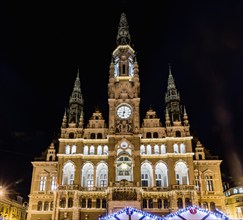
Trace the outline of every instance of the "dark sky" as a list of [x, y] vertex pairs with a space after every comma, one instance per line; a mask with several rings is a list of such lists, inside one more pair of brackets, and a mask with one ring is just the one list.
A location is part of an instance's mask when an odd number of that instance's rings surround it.
[[222, 168], [226, 170], [234, 170], [229, 175], [242, 175], [243, 100], [243, 1], [225, 0], [217, 0], [177, 1], [173, 0], [155, 1], [114, 1], [80, 1], [75, 3], [71, 1], [1, 1], [0, 6], [0, 97], [1, 101], [0, 116], [0, 184], [5, 185], [25, 196], [29, 194], [32, 169], [31, 161], [38, 156], [49, 146], [53, 138], [59, 133], [63, 115], [72, 91], [78, 68], [80, 68], [81, 87], [84, 99], [85, 124], [97, 106], [107, 120], [108, 113], [107, 87], [111, 54], [116, 46], [116, 40], [117, 30], [121, 13], [126, 12], [133, 46], [137, 53], [141, 86], [141, 119], [151, 104], [164, 126], [164, 97], [166, 89], [168, 73], [168, 62], [172, 67], [172, 73], [181, 96], [182, 104], [186, 106], [192, 132], [213, 155], [217, 155], [223, 160]]

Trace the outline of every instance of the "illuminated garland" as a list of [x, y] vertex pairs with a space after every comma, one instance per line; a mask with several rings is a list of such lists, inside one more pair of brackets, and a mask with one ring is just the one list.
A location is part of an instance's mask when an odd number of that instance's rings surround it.
[[160, 217], [146, 212], [144, 211], [138, 210], [132, 207], [127, 207], [117, 212], [111, 214], [105, 217], [102, 217], [98, 219], [101, 220], [109, 220], [114, 218], [115, 219], [119, 219], [118, 216], [119, 215], [125, 213], [130, 216], [134, 214], [135, 213], [140, 214], [144, 217], [149, 217], [150, 219], [157, 220], [167, 220], [174, 217], [179, 217], [180, 215], [181, 214], [187, 211], [188, 211], [192, 214], [197, 214], [198, 211], [202, 212], [208, 215], [213, 215], [220, 219], [225, 220], [229, 220], [229, 217], [228, 217], [222, 212], [217, 209], [214, 211], [212, 211], [210, 212], [204, 209], [200, 208], [196, 206], [189, 206], [184, 209], [180, 209], [180, 210], [174, 213], [171, 213], [164, 217]]

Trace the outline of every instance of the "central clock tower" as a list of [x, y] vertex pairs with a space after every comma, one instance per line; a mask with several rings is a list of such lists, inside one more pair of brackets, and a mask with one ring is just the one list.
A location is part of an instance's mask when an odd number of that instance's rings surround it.
[[110, 65], [109, 75], [108, 92], [109, 114], [109, 129], [110, 133], [121, 134], [130, 134], [139, 132], [140, 124], [139, 106], [140, 102], [140, 85], [138, 72], [139, 72], [138, 66], [134, 49], [130, 46], [131, 38], [129, 33], [129, 29], [126, 17], [124, 13], [122, 13], [119, 24], [117, 38], [117, 45], [116, 49], [112, 52], [112, 61]]

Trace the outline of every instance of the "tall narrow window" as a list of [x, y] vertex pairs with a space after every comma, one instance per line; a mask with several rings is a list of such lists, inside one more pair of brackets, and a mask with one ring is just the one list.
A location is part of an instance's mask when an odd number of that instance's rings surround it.
[[57, 178], [56, 176], [52, 176], [51, 179], [51, 191], [53, 191], [57, 189], [57, 180], [56, 182]]
[[210, 191], [214, 191], [213, 179], [212, 176], [206, 176], [206, 182], [207, 190]]
[[46, 183], [47, 177], [45, 176], [41, 176], [40, 179], [40, 183], [39, 188], [40, 186], [40, 191], [45, 191], [46, 189]]

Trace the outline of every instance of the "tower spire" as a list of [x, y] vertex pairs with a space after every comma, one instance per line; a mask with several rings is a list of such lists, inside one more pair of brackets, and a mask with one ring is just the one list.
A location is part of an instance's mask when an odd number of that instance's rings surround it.
[[168, 110], [172, 122], [177, 121], [181, 121], [180, 114], [181, 116], [180, 101], [180, 95], [176, 88], [176, 87], [172, 73], [170, 63], [169, 66], [169, 73], [168, 78], [167, 91], [165, 95], [165, 99], [166, 107]]
[[74, 84], [74, 88], [73, 89], [72, 94], [69, 100], [69, 113], [68, 122], [71, 123], [76, 123], [78, 126], [80, 115], [84, 114], [83, 113], [83, 99], [81, 91], [79, 75], [79, 67], [78, 67], [76, 79]]
[[116, 39], [117, 45], [128, 45], [126, 44], [130, 45], [131, 41], [131, 37], [129, 32], [129, 28], [126, 16], [127, 15], [123, 12], [121, 15], [118, 29], [117, 40]]

